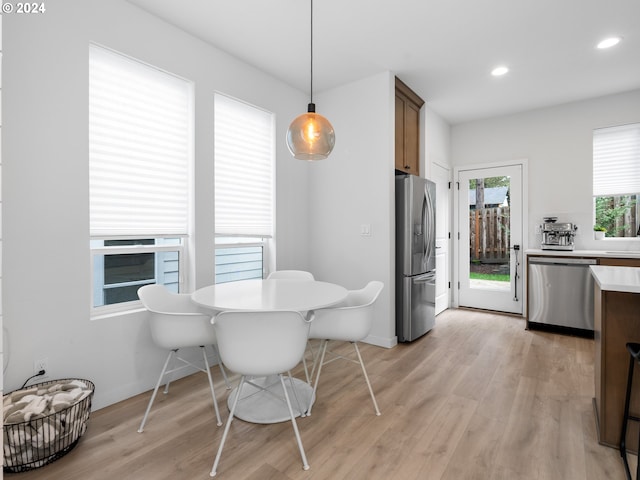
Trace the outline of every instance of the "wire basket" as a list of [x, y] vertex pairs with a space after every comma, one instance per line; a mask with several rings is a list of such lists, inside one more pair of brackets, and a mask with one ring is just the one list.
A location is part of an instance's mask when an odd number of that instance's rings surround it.
[[[36, 384], [9, 393], [3, 396], [5, 419], [3, 431], [4, 445], [4, 472], [16, 473], [23, 472], [44, 466], [62, 457], [74, 448], [86, 430], [95, 386], [91, 381], [80, 379], [61, 379]], [[10, 398], [18, 397], [27, 392], [35, 397], [22, 396], [21, 399], [32, 398], [36, 403], [49, 402], [49, 410], [59, 410], [46, 415], [40, 414], [33, 415], [26, 421], [11, 423], [7, 415], [7, 407], [15, 409], [27, 402], [19, 400], [11, 403]], [[62, 402], [55, 403], [57, 389], [70, 388], [74, 385], [81, 389], [83, 383], [86, 387], [78, 400], [64, 407]], [[37, 393], [33, 394], [34, 389]]]

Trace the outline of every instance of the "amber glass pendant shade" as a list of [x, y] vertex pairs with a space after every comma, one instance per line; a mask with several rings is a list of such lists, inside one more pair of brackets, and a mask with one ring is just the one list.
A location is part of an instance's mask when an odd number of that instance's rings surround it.
[[301, 115], [295, 118], [288, 128], [286, 139], [287, 145], [291, 153], [296, 159], [312, 161], [326, 159], [333, 150], [335, 143], [335, 132], [330, 122], [323, 116], [316, 113], [313, 101], [313, 0], [310, 3], [311, 20], [310, 24], [311, 49], [310, 62], [311, 66], [310, 73], [310, 100], [307, 113]]
[[287, 145], [294, 158], [302, 160], [319, 160], [326, 159], [334, 148], [335, 142], [335, 132], [330, 122], [322, 115], [315, 113], [315, 106], [312, 102], [308, 108], [308, 112], [296, 117], [291, 124], [287, 132]]

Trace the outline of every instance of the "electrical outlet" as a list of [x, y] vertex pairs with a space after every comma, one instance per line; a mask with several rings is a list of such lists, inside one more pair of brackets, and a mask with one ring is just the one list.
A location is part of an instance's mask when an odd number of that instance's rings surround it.
[[34, 375], [43, 370], [46, 372], [38, 378], [47, 378], [49, 375], [49, 373], [48, 358], [41, 358], [43, 359], [35, 360], [34, 363]]

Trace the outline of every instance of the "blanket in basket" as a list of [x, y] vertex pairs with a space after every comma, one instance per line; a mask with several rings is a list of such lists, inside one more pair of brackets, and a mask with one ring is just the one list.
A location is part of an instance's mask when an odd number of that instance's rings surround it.
[[[80, 415], [67, 415], [66, 409], [78, 403], [93, 393], [93, 389], [83, 381], [77, 380], [62, 380], [15, 391], [3, 396], [3, 413], [5, 436], [4, 449], [5, 465], [30, 463], [38, 460], [48, 453], [54, 445], [66, 446], [65, 439], [72, 435], [76, 439], [85, 432], [89, 410]], [[24, 428], [10, 428], [17, 424], [24, 424]]]

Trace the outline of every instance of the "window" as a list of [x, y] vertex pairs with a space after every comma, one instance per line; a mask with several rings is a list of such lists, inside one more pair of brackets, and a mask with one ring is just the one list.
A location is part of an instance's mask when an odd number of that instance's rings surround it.
[[165, 285], [169, 290], [178, 293], [179, 289], [180, 259], [183, 251], [181, 238], [152, 238], [148, 239], [120, 240], [92, 240], [94, 282], [93, 301], [93, 307], [100, 307], [138, 300], [137, 291], [141, 286], [156, 283]]
[[89, 110], [90, 231], [93, 275], [93, 306], [98, 314], [130, 308], [131, 302], [138, 301], [137, 290], [142, 285], [154, 283], [164, 284], [174, 291], [180, 291], [185, 252], [185, 239], [189, 233], [190, 193], [193, 135], [192, 118], [193, 87], [190, 82], [109, 50], [92, 45], [90, 49]]
[[221, 94], [215, 94], [215, 195], [216, 283], [252, 278], [262, 278], [265, 270], [265, 262], [273, 234], [274, 157], [275, 129], [274, 114]]
[[260, 238], [256, 239], [248, 237], [216, 237], [215, 265], [215, 283], [223, 283], [248, 279], [263, 278], [264, 271], [263, 260], [265, 248], [265, 240]]
[[626, 125], [598, 129], [594, 131], [593, 142], [593, 188], [595, 219], [595, 224], [605, 228], [607, 237], [635, 237], [640, 234], [640, 124], [630, 124]]

